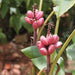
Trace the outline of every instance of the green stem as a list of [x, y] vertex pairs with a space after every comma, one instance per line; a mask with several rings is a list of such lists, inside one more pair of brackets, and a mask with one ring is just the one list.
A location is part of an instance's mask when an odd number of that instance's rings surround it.
[[44, 27], [49, 20], [52, 16], [54, 13], [54, 11], [52, 11], [47, 18], [41, 28], [38, 35], [37, 40], [39, 40], [41, 33]]
[[[60, 19], [60, 17], [58, 17], [56, 22], [55, 33], [56, 34], [58, 34], [59, 25]], [[54, 52], [51, 56], [51, 62], [53, 62], [54, 56]]]
[[42, 8], [43, 0], [40, 0], [39, 10], [40, 12]]
[[60, 17], [58, 17], [57, 20], [55, 30], [55, 34], [58, 34], [59, 25], [60, 19]]
[[51, 67], [51, 69], [49, 73], [49, 75], [53, 75], [53, 71], [58, 60], [62, 54], [66, 47], [68, 45], [72, 38], [75, 34], [75, 29], [70, 35], [66, 41], [57, 55], [54, 62], [53, 63]]

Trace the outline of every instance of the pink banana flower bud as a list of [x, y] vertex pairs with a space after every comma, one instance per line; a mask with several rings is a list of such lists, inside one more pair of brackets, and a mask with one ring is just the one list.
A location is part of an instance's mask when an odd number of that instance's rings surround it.
[[43, 44], [44, 45], [46, 45], [47, 47], [48, 43], [47, 39], [43, 36], [42, 37], [41, 35], [40, 40]]
[[33, 12], [29, 10], [28, 12], [27, 10], [27, 15], [29, 18], [33, 18], [34, 17]]
[[35, 11], [35, 17], [39, 12], [39, 10], [37, 8]]
[[40, 53], [43, 55], [47, 55], [47, 49], [43, 47], [43, 48], [40, 49]]
[[54, 36], [53, 34], [53, 43], [57, 43], [59, 40], [59, 36], [55, 34]]
[[48, 53], [51, 54], [54, 52], [55, 48], [55, 46], [54, 45], [50, 45], [48, 48]]
[[40, 18], [37, 22], [38, 26], [40, 27], [44, 22], [44, 18]]
[[25, 21], [30, 24], [32, 24], [30, 18], [26, 17], [25, 16]]
[[40, 40], [39, 42], [38, 40], [37, 45], [39, 49], [43, 47], [44, 47], [44, 46]]
[[36, 19], [38, 20], [43, 17], [43, 11], [40, 11], [40, 13], [39, 11], [37, 15], [36, 13]]
[[38, 28], [37, 22], [35, 20], [33, 23], [33, 28], [36, 29]]
[[57, 49], [61, 47], [62, 43], [63, 42], [58, 41], [55, 45], [56, 50]]
[[50, 35], [45, 37], [47, 38], [49, 44], [52, 44], [53, 42], [53, 37], [50, 33]]

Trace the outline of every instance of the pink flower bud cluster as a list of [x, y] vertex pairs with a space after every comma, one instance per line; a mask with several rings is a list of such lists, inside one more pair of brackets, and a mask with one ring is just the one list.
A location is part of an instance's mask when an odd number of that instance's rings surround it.
[[40, 39], [41, 40], [37, 42], [37, 45], [39, 49], [41, 54], [44, 55], [49, 55], [53, 53], [55, 49], [57, 49], [61, 47], [62, 43], [62, 42], [59, 41], [59, 36], [55, 34], [56, 35], [52, 35], [51, 34], [47, 35], [45, 38], [45, 36], [41, 36]]
[[34, 29], [40, 28], [41, 26], [44, 22], [44, 18], [42, 18], [43, 16], [43, 11], [39, 11], [36, 9], [35, 8], [35, 13], [33, 13], [33, 12], [29, 10], [27, 13], [27, 17], [25, 17], [25, 21], [30, 24], [32, 24]]

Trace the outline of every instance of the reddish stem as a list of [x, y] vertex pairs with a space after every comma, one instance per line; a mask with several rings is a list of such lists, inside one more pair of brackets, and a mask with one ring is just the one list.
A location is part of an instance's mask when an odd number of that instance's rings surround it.
[[49, 75], [50, 67], [50, 55], [47, 55], [47, 75]]

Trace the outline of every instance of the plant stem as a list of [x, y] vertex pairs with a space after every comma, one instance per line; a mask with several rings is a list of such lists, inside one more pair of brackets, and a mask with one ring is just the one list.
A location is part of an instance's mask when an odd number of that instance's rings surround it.
[[34, 36], [33, 41], [33, 45], [36, 45], [37, 39], [37, 29], [34, 29]]
[[50, 67], [50, 55], [47, 55], [47, 75], [49, 75]]
[[[60, 19], [60, 17], [58, 17], [56, 22], [55, 33], [56, 34], [58, 34], [59, 25]], [[51, 56], [51, 62], [53, 62], [54, 56], [54, 52]]]
[[53, 75], [53, 71], [58, 60], [62, 54], [66, 47], [69, 43], [75, 34], [75, 29], [70, 35], [60, 50], [56, 57], [54, 62], [53, 63], [51, 67], [51, 69], [49, 73], [49, 75]]
[[49, 20], [52, 16], [54, 13], [54, 11], [52, 11], [47, 18], [41, 28], [38, 35], [37, 40], [39, 40], [41, 33], [44, 27]]
[[60, 19], [60, 17], [58, 17], [57, 20], [55, 30], [55, 34], [58, 34], [59, 25]]
[[40, 0], [39, 10], [40, 12], [42, 8], [43, 0]]

